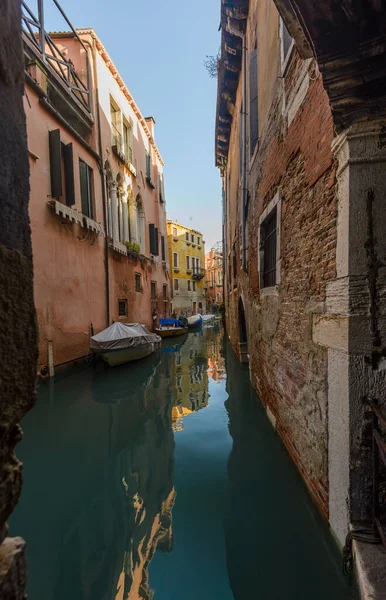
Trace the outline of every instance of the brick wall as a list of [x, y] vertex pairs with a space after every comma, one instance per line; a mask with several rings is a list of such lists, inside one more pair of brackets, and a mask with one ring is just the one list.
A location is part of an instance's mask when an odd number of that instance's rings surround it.
[[[327, 351], [313, 343], [311, 325], [312, 313], [319, 310], [325, 298], [326, 281], [335, 277], [335, 259], [337, 203], [334, 165], [331, 152], [333, 133], [331, 112], [321, 79], [315, 72], [313, 63], [305, 64], [295, 55], [283, 82], [278, 78], [275, 98], [258, 152], [249, 174], [248, 188], [250, 196], [247, 232], [248, 273], [241, 272], [238, 252], [237, 263], [237, 288], [230, 291], [228, 302], [227, 327], [234, 350], [238, 353], [239, 330], [238, 321], [238, 304], [240, 295], [243, 300], [247, 323], [251, 377], [263, 404], [269, 408], [279, 433], [321, 510], [327, 517], [328, 509], [327, 367]], [[259, 218], [263, 210], [279, 189], [282, 203], [281, 240], [281, 284], [271, 294], [259, 293], [258, 240]], [[304, 100], [288, 128], [283, 108], [283, 93], [288, 97], [298, 83], [301, 70], [310, 69], [309, 87]], [[240, 248], [240, 222], [237, 216], [236, 235], [236, 248]], [[235, 113], [241, 100], [239, 90]]]

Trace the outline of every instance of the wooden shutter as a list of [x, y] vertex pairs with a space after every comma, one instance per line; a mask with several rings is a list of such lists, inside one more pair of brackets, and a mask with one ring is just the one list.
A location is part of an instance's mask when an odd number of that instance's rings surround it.
[[165, 252], [165, 240], [164, 236], [161, 236], [161, 256], [163, 261], [167, 260], [166, 259]]
[[154, 224], [149, 224], [149, 236], [150, 252], [151, 254], [155, 254], [154, 249], [154, 232], [155, 228]]
[[75, 194], [74, 175], [73, 152], [73, 143], [62, 146], [63, 152], [64, 161], [65, 181], [66, 203], [67, 206], [71, 206], [75, 204]]
[[250, 155], [252, 156], [258, 142], [258, 72], [257, 49], [255, 49], [250, 53], [249, 76], [249, 89], [250, 107], [249, 111], [250, 121]]
[[154, 255], [158, 256], [159, 254], [159, 232], [158, 228], [155, 227], [154, 230]]
[[61, 150], [60, 129], [49, 131], [49, 144], [50, 166], [51, 190], [51, 194], [52, 198], [59, 199], [62, 195], [62, 157]]

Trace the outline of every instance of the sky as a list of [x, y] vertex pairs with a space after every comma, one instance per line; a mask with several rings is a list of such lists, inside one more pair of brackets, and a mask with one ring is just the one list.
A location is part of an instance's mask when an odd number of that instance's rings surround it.
[[[203, 63], [206, 55], [217, 55], [220, 43], [219, 25], [220, 19], [220, 0], [197, 0], [193, 3], [183, 0], [58, 0], [75, 28], [92, 27], [104, 45], [144, 116], [152, 116], [156, 119], [155, 140], [165, 163], [165, 192], [168, 217], [203, 233], [207, 252], [221, 237], [221, 183], [219, 171], [214, 166], [214, 136], [217, 81], [209, 77]], [[51, 0], [45, 0], [45, 28], [49, 30], [67, 30]], [[34, 9], [35, 0], [27, 0], [29, 6]]]

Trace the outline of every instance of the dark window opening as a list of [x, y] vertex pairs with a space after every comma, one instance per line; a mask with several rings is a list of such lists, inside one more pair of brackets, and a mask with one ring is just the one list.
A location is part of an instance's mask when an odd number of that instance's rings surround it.
[[177, 291], [179, 290], [179, 281], [178, 279], [174, 279], [174, 290]]
[[162, 261], [166, 261], [165, 243], [165, 237], [163, 236], [161, 236], [161, 253]]
[[197, 291], [196, 290], [196, 281], [193, 281], [193, 292]]
[[135, 289], [137, 292], [141, 292], [142, 290], [142, 278], [141, 274], [137, 273], [135, 273]]
[[118, 316], [121, 317], [126, 317], [128, 314], [128, 303], [127, 299], [123, 299], [118, 301]]
[[92, 183], [92, 169], [81, 159], [79, 159], [80, 182], [81, 194], [81, 199], [82, 213], [90, 218], [93, 218], [93, 203], [92, 198], [93, 194]]
[[167, 301], [167, 284], [164, 284], [163, 287], [163, 300], [166, 301]]
[[276, 266], [277, 244], [277, 209], [275, 208], [266, 218], [261, 225], [260, 234], [261, 238], [260, 247], [262, 254], [261, 262], [262, 268], [261, 283], [262, 287], [268, 287], [276, 285]]
[[185, 235], [186, 237], [186, 241], [189, 241], [189, 234], [187, 231]]
[[160, 255], [159, 254], [159, 235], [158, 228], [153, 224], [149, 224], [149, 233], [150, 253], [156, 256]]
[[156, 282], [152, 281], [151, 284], [151, 300], [156, 300]]
[[193, 244], [195, 242], [195, 238], [194, 234], [191, 234], [191, 240]]
[[191, 280], [187, 280], [187, 287], [188, 291], [191, 291]]

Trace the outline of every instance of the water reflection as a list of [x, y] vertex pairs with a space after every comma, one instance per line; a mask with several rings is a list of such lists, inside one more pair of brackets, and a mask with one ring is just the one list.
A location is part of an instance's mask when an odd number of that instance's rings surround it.
[[25, 437], [20, 447], [20, 455], [25, 463], [25, 483], [21, 500], [11, 523], [12, 530], [27, 538], [29, 567], [28, 591], [30, 600], [102, 600], [151, 599], [148, 582], [148, 566], [157, 548], [168, 551], [172, 548], [172, 510], [175, 499], [173, 475], [174, 443], [171, 421], [173, 398], [171, 371], [168, 359], [161, 367], [160, 355], [151, 357], [135, 365], [128, 365], [98, 373], [88, 370], [51, 385], [40, 387], [37, 407], [29, 414], [24, 423]]

